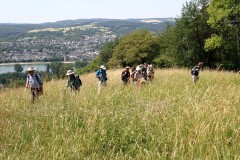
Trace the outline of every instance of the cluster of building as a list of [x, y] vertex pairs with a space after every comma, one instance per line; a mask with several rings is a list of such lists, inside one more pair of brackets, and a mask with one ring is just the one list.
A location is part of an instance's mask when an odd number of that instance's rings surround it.
[[116, 37], [116, 35], [111, 33], [102, 33], [100, 34], [95, 34], [91, 36], [85, 35], [80, 36], [82, 37], [74, 37], [74, 40], [68, 37], [54, 38], [46, 38], [28, 37], [20, 38], [16, 40], [6, 41], [0, 41], [0, 58], [1, 62], [8, 62], [29, 61], [43, 61], [61, 57], [61, 58], [65, 57], [65, 59], [76, 60], [80, 60], [84, 59], [91, 60], [95, 58], [95, 56], [99, 54], [99, 50], [102, 45], [108, 42], [113, 41]]

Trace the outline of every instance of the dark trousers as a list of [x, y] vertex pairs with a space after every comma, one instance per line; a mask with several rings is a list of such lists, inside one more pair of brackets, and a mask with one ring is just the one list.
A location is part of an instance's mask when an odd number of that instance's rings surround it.
[[32, 88], [30, 89], [31, 93], [31, 100], [33, 104], [34, 102], [37, 98], [38, 98], [41, 93], [41, 89], [39, 88]]

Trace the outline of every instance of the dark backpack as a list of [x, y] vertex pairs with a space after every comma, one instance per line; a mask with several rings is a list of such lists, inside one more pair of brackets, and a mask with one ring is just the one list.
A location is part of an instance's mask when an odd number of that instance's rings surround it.
[[200, 67], [196, 66], [192, 68], [194, 69], [191, 70], [191, 75], [193, 75], [198, 76], [199, 72], [199, 68]]
[[82, 82], [79, 76], [79, 75], [76, 74], [75, 76], [75, 80], [76, 84], [75, 82], [76, 86], [77, 87], [78, 87], [82, 86]]

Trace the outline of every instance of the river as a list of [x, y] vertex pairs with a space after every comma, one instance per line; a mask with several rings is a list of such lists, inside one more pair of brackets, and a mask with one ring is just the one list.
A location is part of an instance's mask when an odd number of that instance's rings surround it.
[[[29, 62], [25, 63], [18, 63], [21, 64], [23, 68], [23, 72], [26, 71], [27, 71], [28, 67], [33, 66], [31, 67], [37, 68], [38, 71], [46, 71], [47, 69], [47, 64], [49, 64], [52, 62]], [[0, 62], [0, 74], [11, 72], [15, 72], [14, 67], [14, 65], [17, 63], [3, 63], [1, 64]], [[68, 62], [71, 63], [75, 63], [73, 62]]]

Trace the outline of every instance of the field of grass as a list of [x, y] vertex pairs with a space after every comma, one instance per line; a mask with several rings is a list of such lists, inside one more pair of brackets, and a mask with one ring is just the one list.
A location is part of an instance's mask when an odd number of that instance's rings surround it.
[[64, 92], [65, 80], [47, 82], [44, 87], [44, 94], [35, 105], [31, 104], [28, 90], [21, 88], [0, 90], [0, 159], [115, 159], [235, 159], [240, 159], [240, 75], [235, 73], [210, 71], [204, 71], [200, 73], [200, 79], [195, 86], [191, 80], [190, 71], [182, 69], [156, 70], [155, 78], [151, 84], [138, 88], [133, 86], [125, 87], [121, 84], [120, 78], [121, 70], [108, 71], [108, 86], [103, 89], [100, 95], [97, 94], [97, 80], [93, 74], [81, 75], [83, 85], [80, 92], [75, 96], [71, 95], [70, 90]]

